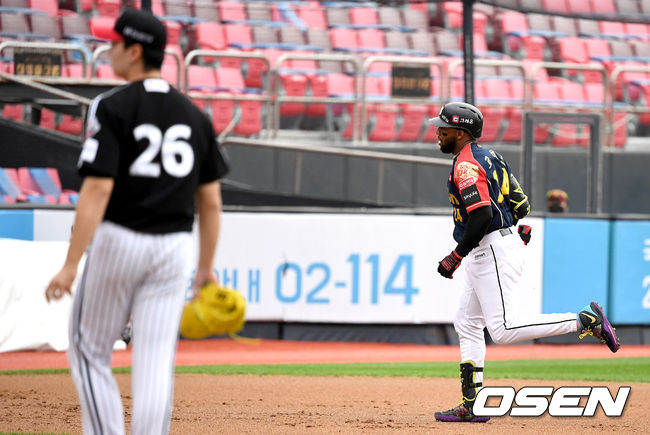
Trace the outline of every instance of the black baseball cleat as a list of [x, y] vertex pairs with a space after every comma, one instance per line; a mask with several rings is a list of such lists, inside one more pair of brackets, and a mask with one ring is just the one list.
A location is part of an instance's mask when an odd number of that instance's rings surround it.
[[619, 339], [616, 335], [615, 328], [613, 328], [605, 316], [601, 307], [596, 302], [592, 302], [587, 306], [578, 314], [578, 318], [581, 328], [579, 338], [581, 339], [587, 335], [591, 335], [601, 340], [602, 343], [606, 344], [611, 351], [615, 353], [620, 347], [620, 343]]
[[460, 422], [481, 423], [486, 423], [491, 417], [483, 417], [474, 415], [472, 409], [473, 402], [462, 400], [457, 406], [445, 411], [437, 412], [434, 414], [436, 421], [449, 422]]

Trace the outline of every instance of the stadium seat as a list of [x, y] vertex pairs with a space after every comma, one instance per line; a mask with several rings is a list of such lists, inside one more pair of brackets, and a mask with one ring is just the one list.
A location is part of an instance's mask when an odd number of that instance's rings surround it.
[[589, 0], [592, 4], [594, 14], [595, 12], [600, 14], [613, 16], [617, 14], [617, 9], [616, 2], [620, 0]]
[[224, 34], [227, 45], [232, 47], [233, 46], [239, 48], [246, 49], [250, 49], [253, 42], [252, 33], [250, 26], [243, 24], [226, 24], [223, 26], [224, 30]]
[[[316, 75], [308, 77], [308, 89], [313, 97], [325, 97], [329, 96], [328, 91], [328, 80], [326, 75]], [[321, 119], [325, 117], [327, 111], [325, 103], [310, 103], [306, 105], [305, 111], [305, 115], [310, 118]]]
[[42, 128], [53, 130], [55, 129], [55, 113], [49, 109], [43, 108], [37, 109], [40, 113], [40, 118], [36, 120], [34, 117], [35, 108], [32, 106], [32, 118], [31, 122], [38, 125]]
[[60, 123], [56, 126], [56, 130], [65, 133], [73, 135], [81, 135], [83, 128], [83, 122], [81, 118], [70, 116], [72, 115], [63, 115]]
[[54, 17], [58, 15], [58, 0], [29, 0], [29, 8], [35, 10], [43, 11]]
[[399, 110], [398, 106], [394, 104], [375, 104], [369, 109], [368, 124], [370, 130], [368, 134], [368, 139], [371, 141], [379, 141], [383, 142], [395, 140], [397, 131], [396, 130], [396, 123]]
[[118, 17], [121, 9], [122, 4], [122, 0], [99, 0], [95, 1], [98, 14], [102, 16], [114, 17], [114, 18]]
[[236, 68], [218, 68], [214, 70], [215, 78], [215, 85], [221, 90], [226, 90], [234, 92], [243, 92], [246, 86], [240, 69]]
[[624, 38], [626, 36], [625, 33], [626, 30], [624, 25], [622, 22], [604, 21], [598, 21], [600, 32], [603, 36], [607, 37], [607, 36]]
[[[191, 7], [191, 3], [189, 2], [174, 0], [164, 0], [163, 4], [166, 16], [170, 17], [169, 16], [181, 18], [194, 18]], [[216, 5], [212, 4], [212, 7], [216, 9]]]
[[429, 114], [425, 105], [407, 104], [400, 105], [401, 126], [398, 131], [395, 140], [402, 142], [416, 142], [419, 138], [421, 134], [422, 128]]
[[243, 3], [245, 3], [246, 14], [248, 20], [263, 21], [273, 21], [271, 9], [271, 3], [261, 2], [254, 2], [248, 1]]
[[349, 28], [340, 27], [336, 27], [329, 30], [330, 40], [331, 46], [333, 50], [354, 51], [358, 48], [357, 31], [353, 29]]
[[0, 29], [3, 35], [16, 38], [26, 38], [31, 32], [27, 19], [27, 15], [20, 13], [0, 13]]
[[380, 6], [377, 12], [377, 16], [379, 24], [391, 28], [395, 28], [399, 27], [403, 25], [400, 11], [398, 8], [387, 6]]
[[223, 26], [221, 24], [214, 22], [202, 22], [194, 24], [196, 25], [191, 29], [189, 34], [192, 41], [193, 47], [208, 50], [223, 50], [227, 48], [227, 41], [225, 37]]
[[360, 25], [368, 25], [373, 26], [378, 24], [378, 18], [374, 7], [353, 7], [348, 10], [349, 15], [349, 19], [351, 24]]
[[218, 13], [222, 22], [240, 22], [248, 20], [243, 2], [231, 1], [219, 1], [217, 4]]
[[193, 17], [216, 23], [218, 23], [220, 20], [219, 12], [216, 6], [216, 4], [211, 1], [194, 1], [193, 4]]
[[406, 33], [399, 31], [388, 31], [384, 33], [384, 35], [387, 49], [388, 48], [399, 50], [410, 50], [411, 48]]
[[23, 197], [24, 195], [19, 186], [17, 177], [16, 168], [0, 168], [0, 192], [4, 195], [10, 196], [11, 198], [18, 199]]
[[16, 121], [23, 122], [24, 120], [23, 105], [15, 104], [5, 104], [2, 110], [2, 117]]
[[307, 28], [327, 29], [328, 25], [327, 22], [327, 18], [323, 9], [321, 6], [312, 4], [301, 4], [296, 6], [296, 12], [298, 16], [302, 21]]
[[190, 91], [194, 91], [206, 93], [217, 91], [217, 82], [214, 69], [210, 66], [196, 65], [189, 65], [187, 69], [187, 77], [186, 75], [187, 86]]
[[345, 25], [350, 24], [349, 14], [347, 9], [345, 8], [334, 6], [328, 6], [325, 11], [327, 19], [328, 24], [330, 27], [334, 26]]
[[306, 44], [305, 36], [303, 32], [299, 28], [292, 26], [285, 26], [279, 28], [279, 38], [280, 42], [287, 44], [291, 44], [302, 45]]
[[180, 44], [180, 41], [182, 33], [182, 26], [179, 22], [167, 20], [163, 21], [163, 23], [167, 31], [167, 44], [176, 45]]
[[562, 16], [551, 16], [552, 27], [554, 31], [564, 33], [571, 37], [577, 36], [577, 27], [575, 19]]
[[234, 132], [239, 135], [248, 136], [259, 134], [262, 128], [262, 101], [239, 101], [238, 107], [241, 112], [241, 118], [235, 127]]
[[62, 36], [60, 24], [57, 18], [49, 15], [33, 14], [29, 16], [30, 20], [31, 30], [32, 32], [37, 34], [46, 35], [55, 40], [60, 40]]
[[[214, 99], [209, 102], [210, 110], [212, 114], [212, 124], [214, 129], [217, 134], [222, 132], [226, 128], [233, 118], [235, 109], [235, 101], [231, 99]], [[216, 95], [227, 96], [230, 94], [221, 92]]]
[[[282, 93], [286, 96], [294, 96], [303, 97], [306, 93], [308, 79], [305, 75], [292, 74], [287, 75], [281, 75], [279, 76], [282, 86]], [[289, 102], [280, 104], [280, 115], [284, 117], [294, 117], [302, 115], [305, 110], [305, 104], [301, 102]]]
[[562, 14], [569, 14], [569, 8], [565, 0], [542, 0], [541, 5], [541, 10], [551, 12]]
[[417, 31], [425, 32], [429, 31], [428, 17], [425, 13], [418, 9], [412, 7], [410, 8], [406, 8], [401, 11], [402, 18], [402, 22], [404, 26], [415, 29]]
[[616, 3], [618, 14], [636, 15], [640, 13], [640, 3], [636, 0], [617, 0]]
[[589, 15], [594, 13], [594, 12], [591, 0], [566, 0], [567, 8], [570, 13], [574, 14], [578, 14]]
[[[552, 140], [552, 145], [559, 146], [571, 146], [575, 145], [588, 147], [589, 142], [584, 131], [583, 126], [568, 124], [561, 124], [556, 126], [557, 131]], [[585, 105], [587, 102], [585, 96], [583, 85], [578, 83], [558, 78], [557, 81], [560, 99], [568, 106], [577, 105]], [[568, 109], [566, 110], [575, 112], [575, 110]]]
[[423, 52], [433, 55], [437, 54], [432, 34], [428, 32], [415, 32], [410, 34], [411, 44], [412, 49]]

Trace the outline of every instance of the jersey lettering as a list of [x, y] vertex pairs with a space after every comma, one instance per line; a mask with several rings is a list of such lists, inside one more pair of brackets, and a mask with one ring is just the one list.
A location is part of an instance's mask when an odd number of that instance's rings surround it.
[[192, 170], [194, 163], [194, 153], [191, 146], [185, 141], [191, 137], [191, 128], [183, 124], [177, 124], [172, 126], [163, 134], [157, 126], [150, 124], [142, 124], [135, 128], [133, 134], [137, 142], [145, 138], [149, 144], [146, 148], [130, 166], [129, 175], [156, 178], [161, 175], [161, 165], [153, 161], [160, 152], [161, 156], [162, 168], [170, 175], [179, 178], [187, 176]]

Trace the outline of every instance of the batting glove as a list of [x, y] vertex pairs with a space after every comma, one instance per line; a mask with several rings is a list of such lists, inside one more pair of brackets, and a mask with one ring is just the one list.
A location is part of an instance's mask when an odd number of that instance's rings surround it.
[[451, 253], [444, 258], [439, 262], [438, 271], [442, 276], [446, 278], [453, 279], [453, 274], [459, 266], [461, 262], [463, 257], [456, 253], [456, 251], [452, 251]]
[[519, 235], [520, 237], [526, 246], [529, 242], [530, 242], [532, 229], [530, 226], [526, 225], [519, 225], [518, 230]]

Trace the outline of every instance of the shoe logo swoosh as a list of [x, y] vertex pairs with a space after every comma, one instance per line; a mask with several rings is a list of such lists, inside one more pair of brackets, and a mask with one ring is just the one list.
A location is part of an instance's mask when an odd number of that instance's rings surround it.
[[596, 322], [596, 318], [590, 315], [585, 313], [584, 315], [590, 319], [592, 324]]

